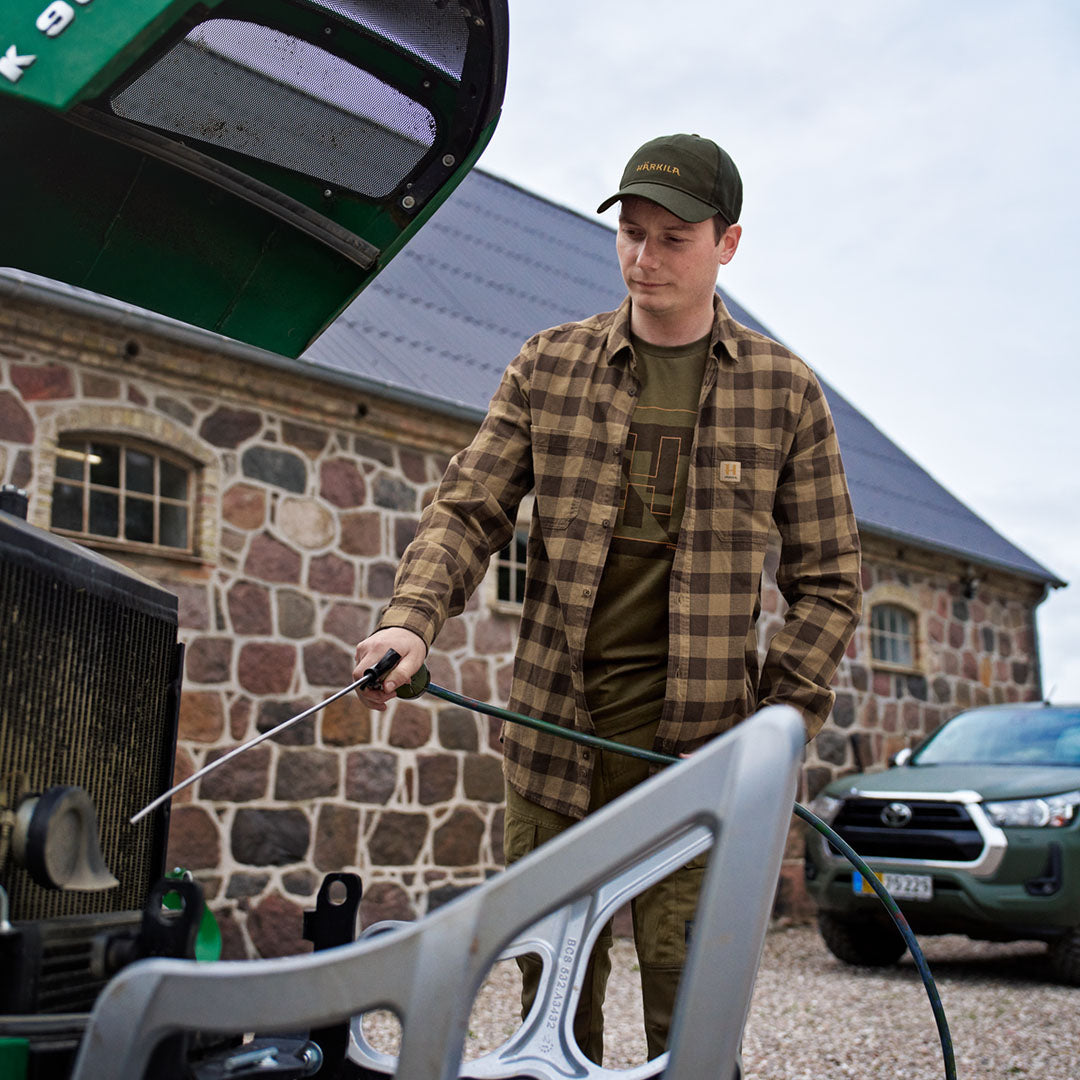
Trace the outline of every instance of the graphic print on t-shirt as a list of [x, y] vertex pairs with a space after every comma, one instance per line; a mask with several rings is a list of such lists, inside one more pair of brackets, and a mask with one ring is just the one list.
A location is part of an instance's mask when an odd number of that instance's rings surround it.
[[694, 410], [666, 409], [639, 404], [634, 413], [626, 454], [623, 460], [623, 500], [619, 509], [612, 541], [612, 553], [629, 555], [634, 554], [647, 557], [658, 555], [654, 545], [661, 545], [673, 552], [677, 542], [685, 500], [685, 485], [696, 414]]
[[605, 736], [620, 734], [659, 719], [664, 699], [668, 664], [668, 588], [685, 506], [685, 492], [708, 344], [705, 338], [688, 346], [665, 348], [635, 342], [639, 386], [623, 459], [620, 494], [609, 552], [591, 614], [584, 652], [584, 677], [586, 697], [596, 733]]

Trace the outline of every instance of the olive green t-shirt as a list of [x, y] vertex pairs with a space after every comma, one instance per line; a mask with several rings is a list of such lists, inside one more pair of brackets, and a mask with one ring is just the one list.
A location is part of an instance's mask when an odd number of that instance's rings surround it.
[[665, 694], [668, 652], [668, 607], [669, 579], [685, 504], [685, 490], [709, 339], [677, 347], [656, 346], [633, 338], [639, 387], [623, 461], [622, 499], [586, 639], [584, 676], [587, 701], [597, 733], [608, 737], [659, 718]]

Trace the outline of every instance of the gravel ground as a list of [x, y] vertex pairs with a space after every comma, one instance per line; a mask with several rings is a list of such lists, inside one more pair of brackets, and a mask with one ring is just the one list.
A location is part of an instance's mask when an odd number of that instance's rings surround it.
[[[907, 957], [895, 968], [878, 971], [850, 968], [830, 955], [812, 926], [777, 927], [768, 934], [743, 1043], [746, 1080], [828, 1080], [851, 1077], [939, 1080], [944, 1076], [943, 1058], [930, 1004], [914, 963]], [[1043, 946], [1028, 943], [1007, 945], [976, 943], [959, 936], [920, 940], [941, 997], [953, 1040], [957, 1080], [1080, 1080], [1080, 989], [1053, 983], [1046, 969]], [[632, 942], [617, 938], [605, 1013], [607, 1030], [605, 1066], [620, 1070], [645, 1061], [639, 984]], [[516, 1027], [520, 982], [513, 962], [497, 964], [480, 993], [471, 1018], [466, 1057], [472, 1059], [498, 1046]], [[371, 1014], [364, 1023], [369, 1039], [382, 1050], [395, 1052], [397, 1022], [386, 1014]]]

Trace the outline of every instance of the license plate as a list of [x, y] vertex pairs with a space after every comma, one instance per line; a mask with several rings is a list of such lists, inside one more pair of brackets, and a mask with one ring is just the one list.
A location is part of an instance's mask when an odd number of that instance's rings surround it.
[[[933, 898], [933, 877], [929, 875], [885, 872], [875, 874], [895, 900], [907, 900], [928, 901]], [[853, 891], [858, 894], [876, 895], [872, 886], [861, 873], [855, 872], [853, 876]]]

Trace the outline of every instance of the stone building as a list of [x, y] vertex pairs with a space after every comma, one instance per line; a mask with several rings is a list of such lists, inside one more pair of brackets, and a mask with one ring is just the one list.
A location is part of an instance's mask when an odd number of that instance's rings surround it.
[[[177, 594], [186, 655], [177, 764], [178, 779], [351, 682], [353, 644], [367, 633], [391, 590], [395, 566], [450, 455], [470, 439], [503, 368], [524, 339], [539, 328], [615, 306], [623, 296], [610, 229], [484, 174], [474, 172], [405, 250], [299, 361], [291, 361], [98, 296], [11, 271], [0, 273], [0, 480], [29, 490], [31, 522], [80, 539]], [[502, 788], [497, 724], [431, 698], [393, 704], [385, 714], [370, 714], [350, 695], [188, 788], [173, 801], [169, 862], [194, 870], [220, 918], [227, 956], [278, 955], [302, 948], [300, 912], [312, 906], [324, 872], [356, 869], [364, 880], [363, 921], [424, 914], [501, 867]], [[802, 801], [838, 773], [876, 764], [969, 704], [1036, 699], [1041, 695], [1035, 613], [1048, 589], [1064, 584], [969, 511], [827, 385], [864, 545], [865, 616], [836, 678], [837, 701], [831, 720], [806, 751]], [[522, 569], [522, 546], [505, 550], [466, 612], [446, 625], [428, 662], [435, 682], [482, 700], [504, 701], [508, 693]], [[800, 830], [794, 829], [777, 902], [777, 912], [802, 912]], [[779, 623], [784, 603], [770, 581], [763, 590], [762, 643]], [[735, 317], [762, 328], [726, 296]]]

